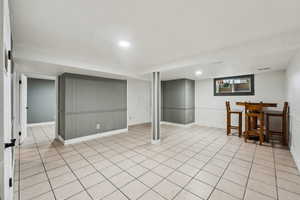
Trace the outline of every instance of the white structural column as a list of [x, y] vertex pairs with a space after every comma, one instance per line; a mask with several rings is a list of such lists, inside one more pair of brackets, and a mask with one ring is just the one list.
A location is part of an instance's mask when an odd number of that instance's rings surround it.
[[161, 88], [160, 73], [158, 72], [153, 72], [152, 83], [152, 140], [152, 144], [159, 144], [160, 142], [160, 124], [161, 106], [160, 107], [161, 100]]

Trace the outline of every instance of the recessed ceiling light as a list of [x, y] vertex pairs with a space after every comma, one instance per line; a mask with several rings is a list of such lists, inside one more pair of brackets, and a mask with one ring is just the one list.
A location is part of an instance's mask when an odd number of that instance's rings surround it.
[[199, 70], [200, 71], [196, 71], [195, 73], [198, 77], [199, 76], [203, 74], [203, 72]]
[[119, 41], [118, 45], [123, 48], [129, 48], [131, 45], [132, 44], [128, 41], [123, 40]]

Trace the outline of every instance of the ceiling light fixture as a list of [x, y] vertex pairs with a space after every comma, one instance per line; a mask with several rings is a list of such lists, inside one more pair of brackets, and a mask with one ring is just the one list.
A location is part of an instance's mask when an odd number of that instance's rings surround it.
[[196, 71], [195, 73], [198, 77], [199, 76], [203, 74], [203, 72], [199, 70], [200, 71]]
[[123, 40], [119, 41], [118, 45], [123, 48], [129, 48], [131, 45], [132, 44], [128, 41]]

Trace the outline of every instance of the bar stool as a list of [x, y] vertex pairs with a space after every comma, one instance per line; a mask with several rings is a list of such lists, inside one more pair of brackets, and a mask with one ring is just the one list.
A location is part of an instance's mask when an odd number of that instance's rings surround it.
[[[235, 110], [231, 110], [230, 103], [229, 101], [226, 101], [227, 120], [227, 135], [231, 134], [231, 130], [233, 129], [237, 129], [238, 130], [238, 134], [240, 138], [242, 134], [242, 115], [243, 111]], [[238, 116], [238, 126], [233, 126], [231, 123], [231, 115], [233, 114], [237, 114]]]
[[[270, 136], [271, 137], [273, 141], [273, 136], [275, 135], [279, 135], [281, 138], [281, 144], [283, 145], [287, 145], [288, 143], [288, 137], [287, 133], [288, 123], [288, 102], [286, 102], [285, 101], [284, 106], [282, 111], [268, 111], [266, 114], [266, 126], [267, 138], [268, 140]], [[274, 117], [282, 118], [281, 119], [281, 123], [282, 123], [280, 131], [270, 130], [270, 119]]]
[[[250, 136], [258, 136], [260, 145], [262, 145], [262, 144], [264, 140], [264, 118], [263, 105], [261, 104], [256, 105], [250, 104], [246, 104], [245, 107], [246, 128], [245, 133], [245, 142], [247, 142], [247, 140], [249, 137]], [[258, 122], [259, 124], [256, 123]]]

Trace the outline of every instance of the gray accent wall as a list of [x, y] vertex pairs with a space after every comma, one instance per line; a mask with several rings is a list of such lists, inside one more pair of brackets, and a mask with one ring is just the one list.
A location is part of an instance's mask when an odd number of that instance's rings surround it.
[[74, 74], [65, 73], [59, 77], [59, 107], [58, 105], [59, 113], [59, 122], [58, 126], [61, 137], [66, 140], [105, 132], [115, 130], [127, 128], [127, 81], [125, 80], [110, 79], [98, 77], [94, 77]]
[[187, 124], [195, 122], [195, 81], [187, 79], [178, 79], [176, 80], [162, 81], [161, 91], [162, 111], [162, 121], [170, 122], [174, 123]]
[[56, 101], [55, 96], [56, 98], [55, 85], [55, 81], [53, 80], [40, 79], [32, 78], [28, 78], [27, 83], [27, 108], [28, 106], [27, 115], [27, 123], [35, 123], [50, 122], [55, 121], [55, 110]]

